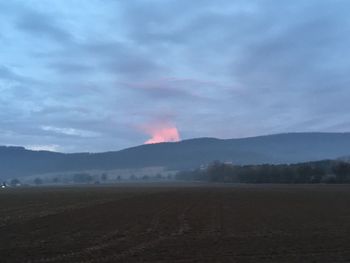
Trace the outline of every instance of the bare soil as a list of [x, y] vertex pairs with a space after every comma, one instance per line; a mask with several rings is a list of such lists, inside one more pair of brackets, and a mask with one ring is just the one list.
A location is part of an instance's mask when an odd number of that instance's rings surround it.
[[58, 262], [80, 262], [84, 263], [115, 262], [285, 262], [350, 262], [350, 186], [342, 185], [271, 185], [188, 185], [166, 186], [152, 185], [145, 186], [138, 184], [137, 186], [109, 187], [41, 188], [3, 189], [0, 193], [0, 262]]

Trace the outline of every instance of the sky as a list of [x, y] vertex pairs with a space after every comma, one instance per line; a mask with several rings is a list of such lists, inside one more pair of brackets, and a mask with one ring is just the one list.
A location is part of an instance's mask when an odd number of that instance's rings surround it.
[[0, 2], [0, 145], [19, 145], [36, 150], [42, 149], [66, 152], [97, 152], [115, 150], [142, 144], [202, 137], [233, 138], [288, 132], [350, 132], [350, 15], [350, 0], [295, 0], [291, 1], [251, 0], [129, 0], [13, 0]]

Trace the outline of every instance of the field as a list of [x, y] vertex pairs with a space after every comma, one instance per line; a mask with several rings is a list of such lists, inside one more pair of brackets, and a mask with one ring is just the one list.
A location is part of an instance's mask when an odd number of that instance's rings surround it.
[[141, 185], [126, 185], [122, 187], [27, 188], [3, 189], [0, 193], [0, 262], [84, 262], [88, 263], [109, 262], [279, 262], [350, 262], [350, 186], [342, 185], [301, 185], [297, 186], [277, 185]]

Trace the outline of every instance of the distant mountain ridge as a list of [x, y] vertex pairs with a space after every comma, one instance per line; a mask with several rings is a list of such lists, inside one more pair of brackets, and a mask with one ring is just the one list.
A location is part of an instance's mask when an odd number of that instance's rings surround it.
[[334, 159], [344, 156], [350, 156], [350, 133], [288, 133], [236, 139], [197, 138], [176, 142], [142, 145], [117, 151], [98, 153], [73, 153], [69, 154], [43, 151], [33, 151], [20, 147], [14, 147], [0, 146], [0, 180], [14, 177], [53, 172], [75, 171], [97, 169], [104, 170], [128, 168], [139, 168], [153, 166], [161, 166], [171, 169], [187, 169], [196, 168], [203, 164], [207, 164], [215, 160], [229, 161], [235, 164], [290, 163], [313, 161], [327, 159]]

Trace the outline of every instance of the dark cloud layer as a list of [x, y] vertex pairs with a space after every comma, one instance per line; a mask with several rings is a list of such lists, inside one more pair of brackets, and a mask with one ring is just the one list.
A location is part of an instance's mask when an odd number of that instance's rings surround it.
[[229, 138], [281, 132], [306, 131], [349, 131], [349, 69], [350, 19], [347, 13], [350, 4], [347, 0], [274, 1], [270, 0], [236, 1], [139, 0], [133, 1], [63, 1], [15, 0], [0, 3], [3, 14], [0, 18], [0, 42], [2, 46], [0, 57], [0, 144], [25, 145], [29, 147], [66, 151], [98, 151], [118, 149], [142, 143], [150, 138], [140, 127], [160, 126], [177, 127], [182, 138], [205, 136]]

